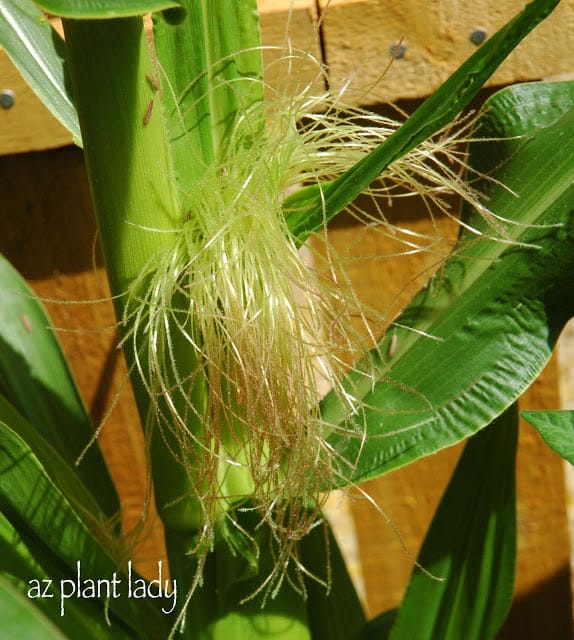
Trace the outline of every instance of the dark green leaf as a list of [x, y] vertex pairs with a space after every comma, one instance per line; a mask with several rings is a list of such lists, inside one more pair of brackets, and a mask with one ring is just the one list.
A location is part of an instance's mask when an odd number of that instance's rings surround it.
[[396, 619], [398, 609], [391, 609], [370, 620], [358, 636], [353, 640], [388, 640], [392, 627]]
[[[37, 522], [37, 532], [46, 540], [53, 539], [54, 544], [58, 545], [60, 555], [72, 558], [75, 551], [70, 539], [64, 539], [56, 527], [43, 530], [39, 522], [45, 522], [55, 504], [64, 499], [72, 504], [82, 515], [74, 519], [88, 521], [90, 525], [103, 527], [107, 519], [74, 471], [45, 439], [0, 395], [0, 423], [2, 427], [2, 439], [0, 443], [0, 472], [3, 476], [0, 493], [13, 507], [28, 525], [32, 526], [33, 521]], [[53, 503], [44, 498], [43, 491], [38, 491], [38, 486], [52, 486], [56, 486], [54, 495], [58, 494], [58, 499]]]
[[71, 133], [75, 141], [81, 145], [81, 134], [76, 110], [71, 96], [63, 43], [31, 0], [0, 0], [0, 43], [26, 81], [50, 111]]
[[415, 568], [389, 638], [395, 640], [488, 640], [494, 637], [506, 616], [512, 600], [516, 553], [515, 466], [518, 426], [517, 409], [514, 405], [488, 428], [469, 440], [436, 512], [418, 558], [418, 563], [425, 571]]
[[521, 416], [535, 428], [548, 446], [571, 464], [574, 464], [574, 411], [570, 410], [557, 410], [553, 411], [525, 411], [521, 412]]
[[[230, 529], [217, 530], [217, 538], [214, 550], [207, 556], [203, 574], [202, 586], [198, 588], [191, 601], [186, 617], [185, 638], [191, 640], [226, 640], [230, 638], [245, 638], [251, 640], [263, 640], [270, 638], [281, 640], [312, 640], [307, 625], [306, 602], [286, 581], [275, 596], [264, 599], [265, 587], [263, 583], [274, 569], [278, 560], [272, 552], [274, 547], [273, 534], [267, 524], [261, 522], [256, 512], [248, 507], [245, 512], [234, 513], [242, 530], [229, 539]], [[167, 531], [168, 550], [174, 549], [178, 540], [177, 532]], [[257, 567], [253, 566], [252, 551], [255, 547], [258, 553]], [[180, 572], [182, 567], [177, 565], [174, 572]], [[244, 543], [239, 541], [242, 535], [246, 538]], [[180, 544], [184, 539], [183, 535], [179, 540]]]
[[[0, 254], [0, 392], [57, 452], [72, 467], [93, 437], [93, 427], [77, 389], [53, 328], [42, 306], [26, 283], [7, 261]], [[97, 442], [93, 442], [77, 468], [77, 473], [109, 518], [119, 513], [119, 502], [110, 476]]]
[[[346, 380], [350, 402], [330, 393], [321, 404], [324, 418], [334, 425], [344, 424], [352, 433], [333, 433], [331, 443], [353, 469], [352, 475], [342, 461], [340, 474], [358, 481], [379, 475], [459, 441], [490, 423], [528, 387], [545, 365], [564, 322], [574, 314], [574, 298], [563, 293], [574, 289], [574, 110], [564, 95], [574, 96], [574, 84], [557, 85], [549, 84], [508, 89], [491, 99], [481, 134], [512, 137], [516, 132], [525, 134], [523, 123], [533, 121], [529, 116], [508, 118], [508, 108], [535, 110], [537, 126], [529, 127], [518, 150], [514, 143], [493, 148], [490, 143], [477, 143], [471, 154], [471, 162], [500, 180], [508, 189], [492, 181], [479, 185], [487, 192], [489, 210], [512, 221], [505, 225], [507, 237], [517, 245], [484, 237], [468, 242], [466, 234], [445, 267], [402, 313], [393, 332], [398, 338], [396, 353], [390, 362], [386, 357], [390, 336], [358, 367], [363, 371], [351, 373]], [[475, 227], [483, 224], [475, 213], [468, 219]], [[541, 172], [540, 158], [552, 157]], [[510, 96], [518, 90], [520, 99], [514, 103]], [[554, 103], [551, 96], [556, 90], [561, 97]], [[556, 108], [546, 110], [549, 100]], [[531, 87], [531, 99], [524, 98]]]
[[[306, 579], [308, 621], [313, 639], [327, 638], [331, 640], [351, 640], [365, 626], [365, 615], [336, 540], [329, 526], [326, 522], [324, 527], [316, 526], [301, 542], [301, 558], [304, 568], [317, 579], [310, 578]], [[330, 583], [328, 592], [325, 584], [329, 582], [328, 567], [330, 575]], [[326, 582], [321, 584], [318, 580]]]
[[380, 146], [339, 177], [326, 183], [304, 187], [285, 200], [284, 209], [288, 226], [292, 234], [302, 243], [308, 236], [322, 228], [324, 224], [347, 206], [393, 162], [436, 133], [455, 118], [468, 104], [486, 81], [521, 40], [559, 4], [559, 0], [536, 0], [526, 6], [524, 10], [483, 44], [407, 121], [396, 133], [392, 135]]
[[32, 638], [40, 640], [64, 640], [68, 637], [64, 635], [45, 617], [42, 612], [38, 609], [7, 580], [0, 575], [0, 618], [2, 622], [2, 629], [1, 634], [6, 638]]
[[[365, 617], [336, 541], [327, 523], [318, 525], [292, 549], [297, 558], [291, 558], [285, 579], [277, 594], [271, 598], [263, 583], [275, 570], [281, 572], [281, 559], [273, 553], [277, 543], [268, 525], [262, 524], [255, 510], [243, 502], [234, 512], [233, 521], [220, 523], [214, 552], [208, 556], [204, 576], [205, 584], [192, 599], [187, 618], [188, 631], [192, 640], [239, 638], [260, 639], [271, 637], [292, 640], [304, 640], [328, 638], [332, 640], [351, 640], [365, 624]], [[293, 585], [308, 592], [306, 599], [294, 589]], [[176, 544], [175, 538], [168, 538], [170, 549]]]

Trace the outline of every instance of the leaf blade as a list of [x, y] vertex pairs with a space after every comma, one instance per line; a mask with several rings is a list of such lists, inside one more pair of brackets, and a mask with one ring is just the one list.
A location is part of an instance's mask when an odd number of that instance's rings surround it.
[[283, 205], [289, 230], [300, 243], [313, 233], [319, 230], [330, 220], [347, 206], [393, 162], [450, 123], [468, 104], [478, 92], [484, 83], [509, 54], [532, 29], [549, 15], [558, 4], [559, 0], [542, 0], [532, 2], [518, 15], [484, 43], [432, 96], [425, 101], [400, 129], [377, 148], [336, 179], [320, 184], [303, 187], [287, 198]]
[[521, 412], [521, 416], [535, 428], [548, 446], [571, 464], [574, 464], [574, 441], [572, 437], [574, 434], [574, 411], [570, 410], [555, 410], [553, 411], [525, 411]]
[[184, 4], [187, 14], [185, 20], [178, 24], [172, 24], [159, 15], [154, 16], [154, 36], [163, 87], [164, 116], [169, 133], [172, 156], [176, 176], [184, 193], [192, 192], [195, 180], [211, 165], [220, 166], [226, 142], [240, 116], [248, 116], [255, 135], [263, 126], [263, 69], [257, 3], [253, 0], [230, 4], [222, 0], [186, 0]]
[[[365, 615], [357, 593], [353, 584], [340, 549], [329, 524], [325, 523], [324, 527], [315, 527], [301, 542], [301, 555], [303, 564], [308, 572], [317, 579], [310, 578], [306, 580], [308, 617], [312, 638], [328, 638], [332, 640], [347, 640], [355, 637], [365, 624]], [[328, 592], [325, 585], [318, 583], [317, 578], [329, 583], [329, 578], [325, 575], [327, 566], [331, 575]]]
[[102, 607], [90, 600], [80, 598], [67, 600], [65, 606], [65, 615], [61, 616], [61, 607], [59, 586], [61, 580], [69, 579], [70, 574], [66, 572], [58, 558], [54, 557], [34, 536], [25, 534], [26, 526], [18, 523], [18, 533], [4, 514], [0, 513], [0, 572], [2, 579], [6, 578], [20, 593], [25, 594], [32, 605], [50, 619], [63, 633], [72, 638], [80, 636], [90, 640], [105, 640], [109, 638], [116, 640], [128, 640], [131, 636], [114, 620], [114, 624], [108, 625], [103, 614]]
[[133, 17], [156, 11], [160, 11], [179, 7], [181, 3], [175, 0], [75, 0], [71, 2], [67, 0], [40, 0], [36, 3], [47, 13], [65, 18], [78, 19], [105, 19]]
[[[25, 281], [1, 254], [0, 257], [0, 392], [58, 452], [72, 468], [94, 435], [94, 430], [53, 328], [43, 307]], [[119, 502], [114, 485], [103, 457], [96, 441], [89, 447], [76, 470], [109, 518], [119, 513]]]
[[8, 581], [0, 575], [0, 615], [2, 619], [2, 632], [6, 637], [19, 638], [42, 638], [42, 640], [65, 640], [68, 636], [63, 635], [47, 618]]
[[[507, 229], [520, 247], [485, 238], [460, 248], [441, 273], [410, 304], [399, 319], [393, 332], [398, 338], [396, 354], [391, 362], [385, 361], [390, 335], [381, 341], [380, 348], [362, 363], [362, 372], [347, 376], [348, 394], [356, 400], [345, 403], [330, 392], [322, 402], [323, 417], [333, 425], [346, 424], [356, 435], [331, 435], [330, 442], [342, 458], [340, 473], [357, 481], [373, 477], [462, 440], [486, 425], [506, 408], [527, 388], [550, 357], [552, 346], [564, 322], [574, 313], [574, 304], [561, 293], [574, 287], [574, 187], [573, 137], [574, 133], [574, 110], [567, 104], [543, 127], [532, 128], [519, 153], [512, 147], [494, 158], [486, 146], [483, 153], [495, 164], [504, 163], [503, 170], [494, 176], [520, 195], [520, 199], [493, 182], [488, 187], [490, 210], [515, 220]], [[526, 190], [522, 188], [537, 172], [538, 161], [551, 147], [557, 164]], [[503, 121], [495, 134], [514, 135]], [[492, 99], [489, 113], [496, 119], [496, 98]], [[567, 89], [571, 96], [574, 88], [570, 82]], [[546, 85], [546, 91], [552, 92], [552, 85]]]
[[[57, 454], [0, 395], [0, 427], [2, 434], [0, 453], [0, 504], [2, 511], [17, 530], [29, 532], [28, 541], [34, 539], [41, 549], [47, 549], [52, 557], [66, 570], [72, 580], [80, 571], [92, 580], [109, 577], [120, 571], [114, 555], [118, 548], [119, 540], [115, 540], [113, 532], [106, 530], [106, 520], [95, 504], [90, 505], [90, 496], [75, 474]], [[137, 619], [144, 614], [150, 628], [163, 629], [166, 636], [165, 620], [149, 600], [132, 601], [124, 591], [119, 598], [110, 598], [110, 610], [138, 637], [143, 637]]]
[[390, 640], [440, 638], [444, 640], [487, 640], [494, 637], [507, 615], [512, 599], [516, 550], [516, 531], [515, 460], [518, 436], [518, 409], [513, 405], [506, 413], [468, 442], [436, 512], [418, 558], [418, 564], [434, 575], [445, 579], [441, 582], [435, 581], [416, 567], [413, 573], [390, 635]]
[[31, 0], [0, 0], [0, 43], [24, 78], [40, 99], [51, 112], [71, 133], [75, 142], [81, 146], [81, 133], [73, 98], [69, 90], [69, 81], [63, 43]]

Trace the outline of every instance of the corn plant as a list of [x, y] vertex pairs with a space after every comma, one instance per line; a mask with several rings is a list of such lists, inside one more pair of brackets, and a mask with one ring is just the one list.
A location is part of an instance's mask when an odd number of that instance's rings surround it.
[[[32, 1], [0, 0], [0, 41], [37, 93], [83, 146], [99, 233], [126, 360], [149, 453], [154, 496], [165, 531], [171, 585], [161, 594], [126, 561], [126, 543], [115, 522], [120, 506], [91, 424], [42, 305], [10, 266], [2, 261], [0, 321], [1, 523], [0, 602], [10, 637], [163, 638], [393, 638], [494, 638], [511, 603], [516, 545], [514, 478], [518, 398], [545, 365], [564, 322], [572, 315], [573, 255], [573, 83], [537, 83], [509, 88], [493, 96], [477, 121], [452, 124], [504, 58], [559, 2], [535, 0], [488, 41], [402, 125], [344, 103], [343, 97], [303, 87], [294, 94], [267, 95], [255, 0], [100, 0], [41, 0], [40, 10], [63, 17], [65, 42], [58, 38]], [[320, 516], [326, 493], [333, 489], [353, 487], [471, 436], [429, 530], [401, 607], [367, 623], [327, 523]], [[444, 265], [404, 310], [388, 334], [376, 335], [328, 247], [328, 223], [343, 210], [400, 238], [408, 252], [426, 243], [389, 228], [379, 207], [399, 190], [421, 194], [450, 216], [442, 196], [452, 192], [464, 199], [459, 240]], [[568, 436], [569, 414], [528, 415], [552, 448], [572, 458]], [[308, 265], [299, 249], [312, 237], [324, 240], [327, 250]], [[145, 35], [143, 14], [153, 14], [153, 45]], [[368, 213], [355, 203], [362, 193], [375, 205]], [[472, 136], [469, 157], [459, 149]]]

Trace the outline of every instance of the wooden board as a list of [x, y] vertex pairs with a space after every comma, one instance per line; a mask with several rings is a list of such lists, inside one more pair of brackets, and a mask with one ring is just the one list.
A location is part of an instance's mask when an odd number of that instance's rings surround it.
[[[422, 3], [415, 0], [321, 0], [319, 18], [316, 0], [257, 0], [261, 13], [262, 39], [265, 48], [266, 79], [272, 91], [305, 87], [310, 84], [318, 91], [325, 90], [315, 60], [327, 64], [329, 85], [336, 91], [347, 85], [345, 93], [348, 101], [365, 105], [427, 96], [439, 86], [455, 68], [475, 50], [469, 37], [480, 28], [490, 35], [525, 4], [522, 0], [477, 0], [471, 3], [452, 0]], [[19, 75], [4, 52], [0, 48], [0, 89], [9, 88], [17, 95], [13, 109], [0, 110], [0, 155], [56, 147], [71, 143], [71, 137], [41, 104]], [[540, 78], [574, 71], [570, 53], [574, 48], [574, 0], [563, 0], [556, 12], [514, 52], [490, 83], [497, 85]], [[386, 68], [391, 60], [390, 50], [402, 37], [406, 55]], [[311, 54], [305, 61], [302, 51]], [[292, 80], [286, 82], [288, 69]], [[294, 58], [284, 56], [290, 50]]]
[[[259, 0], [266, 79], [270, 86], [269, 96], [275, 91], [293, 91], [312, 84], [320, 91], [325, 90], [319, 75], [318, 63], [321, 59], [315, 4], [315, 0], [295, 0], [290, 7], [290, 0]], [[19, 153], [57, 147], [73, 143], [71, 136], [43, 105], [23, 79], [6, 54], [0, 46], [0, 90], [9, 89], [15, 93], [15, 103], [11, 109], [0, 109], [0, 154]], [[285, 82], [290, 68], [290, 81]], [[306, 60], [303, 51], [308, 55]]]
[[8, 109], [0, 108], [0, 155], [30, 151], [34, 151], [62, 146], [73, 143], [71, 134], [58, 122], [41, 102], [23, 79], [6, 54], [0, 47], [0, 91], [8, 89], [14, 93], [14, 105]]
[[[444, 0], [432, 2], [384, 0], [319, 0], [322, 8], [322, 33], [331, 86], [336, 90], [349, 83], [348, 92], [352, 100], [367, 104], [383, 103], [403, 98], [419, 98], [434, 92], [454, 70], [477, 49], [471, 40], [483, 33], [487, 38], [524, 7], [524, 0], [475, 0], [471, 2]], [[489, 85], [503, 85], [520, 81], [527, 81], [574, 71], [572, 57], [566, 53], [574, 49], [574, 0], [563, 0], [554, 13], [513, 52], [490, 81]], [[388, 66], [392, 58], [391, 50], [401, 40], [404, 54]]]

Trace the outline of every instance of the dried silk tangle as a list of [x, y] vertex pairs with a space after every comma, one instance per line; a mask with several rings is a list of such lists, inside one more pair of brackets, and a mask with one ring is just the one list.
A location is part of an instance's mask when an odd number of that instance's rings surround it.
[[[325, 246], [308, 264], [289, 232], [282, 205], [286, 193], [302, 183], [315, 184], [338, 176], [392, 134], [401, 123], [343, 103], [343, 95], [314, 94], [313, 83], [293, 91], [298, 79], [286, 73], [285, 91], [268, 89], [272, 97], [266, 104], [266, 131], [253, 145], [253, 122], [249, 109], [239, 117], [216, 166], [207, 166], [191, 191], [182, 195], [181, 227], [168, 250], [153, 258], [129, 291], [124, 320], [128, 332], [122, 343], [134, 353], [135, 363], [152, 401], [148, 428], [164, 439], [174, 458], [188, 472], [191, 490], [176, 500], [193, 500], [201, 513], [196, 552], [201, 561], [213, 546], [216, 523], [224, 518], [254, 542], [237, 521], [238, 509], [256, 511], [259, 523], [268, 525], [274, 541], [275, 567], [262, 586], [271, 597], [285, 579], [303, 593], [305, 571], [298, 557], [297, 543], [317, 523], [328, 486], [345, 484], [337, 454], [326, 440], [337, 429], [353, 438], [364, 438], [363, 432], [323, 422], [318, 403], [326, 388], [333, 389], [356, 417], [361, 410], [351, 390], [341, 384], [342, 374], [368, 350], [378, 348], [369, 318], [371, 312], [356, 298], [338, 258], [329, 249], [326, 227], [318, 233]], [[388, 224], [381, 206], [396, 197], [418, 194], [452, 217], [442, 198], [456, 193], [489, 217], [477, 194], [462, 179], [472, 122], [468, 119], [444, 130], [393, 164], [366, 193], [373, 203], [368, 212], [354, 203], [348, 210], [368, 226], [402, 239], [405, 253], [432, 249], [442, 239], [419, 236]], [[288, 50], [279, 62], [291, 70], [311, 61], [309, 54]], [[374, 369], [361, 374], [374, 377], [381, 374]], [[354, 464], [348, 464], [349, 478]]]

